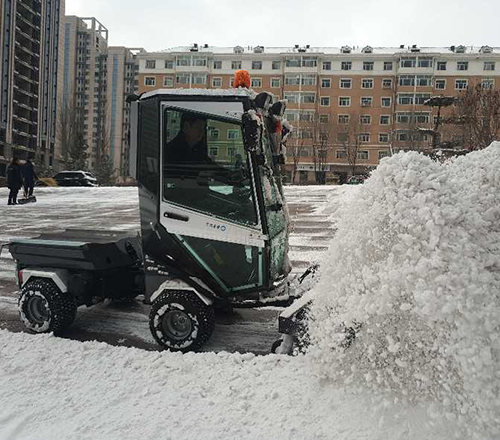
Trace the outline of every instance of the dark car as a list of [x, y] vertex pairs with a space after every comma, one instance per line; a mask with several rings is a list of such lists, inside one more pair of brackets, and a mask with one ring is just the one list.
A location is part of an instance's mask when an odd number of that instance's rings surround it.
[[347, 184], [363, 184], [366, 179], [366, 176], [362, 175], [353, 175], [347, 180]]
[[54, 176], [55, 181], [57, 182], [58, 186], [80, 186], [93, 187], [97, 186], [97, 180], [91, 173], [84, 171], [62, 171]]

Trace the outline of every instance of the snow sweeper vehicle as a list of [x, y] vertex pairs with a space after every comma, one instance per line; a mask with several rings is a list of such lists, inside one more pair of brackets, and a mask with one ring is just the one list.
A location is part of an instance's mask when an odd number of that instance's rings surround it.
[[[158, 90], [129, 98], [131, 106], [131, 159], [131, 174], [138, 180], [141, 230], [139, 234], [132, 232], [68, 230], [59, 234], [45, 234], [35, 239], [17, 240], [10, 243], [10, 251], [16, 261], [20, 290], [19, 311], [26, 328], [36, 332], [60, 331], [71, 323], [79, 305], [91, 305], [101, 298], [129, 298], [143, 293], [147, 304], [151, 304], [149, 324], [153, 336], [158, 343], [171, 350], [185, 351], [198, 349], [211, 337], [215, 323], [214, 309], [266, 305], [298, 296], [304, 276], [291, 280], [288, 253], [289, 220], [281, 179], [285, 155], [283, 143], [290, 129], [283, 117], [286, 105], [284, 101], [273, 102], [273, 95], [266, 93], [256, 94], [246, 88], [241, 87], [228, 90]], [[288, 316], [279, 323], [285, 333], [293, 334], [293, 316]], [[290, 352], [292, 337], [286, 336], [277, 351]]]

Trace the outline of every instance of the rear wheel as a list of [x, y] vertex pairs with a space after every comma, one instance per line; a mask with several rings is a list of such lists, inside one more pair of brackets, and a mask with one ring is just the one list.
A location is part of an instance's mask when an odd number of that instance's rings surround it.
[[18, 306], [21, 319], [28, 330], [38, 333], [44, 333], [53, 332], [56, 334], [69, 326], [75, 320], [77, 308], [73, 297], [68, 293], [62, 293], [52, 280], [39, 278], [28, 281], [22, 288]]
[[188, 291], [164, 291], [153, 303], [149, 319], [151, 332], [156, 341], [161, 345], [171, 350], [184, 352], [198, 349], [208, 341], [214, 329], [215, 323], [214, 310], [212, 306], [207, 306], [194, 292]]

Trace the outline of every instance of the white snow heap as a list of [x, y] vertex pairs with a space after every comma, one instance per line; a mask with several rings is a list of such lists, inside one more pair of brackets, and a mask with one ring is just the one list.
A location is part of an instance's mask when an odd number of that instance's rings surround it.
[[[450, 416], [470, 427], [470, 438], [500, 438], [500, 142], [495, 142], [486, 149], [440, 164], [417, 152], [403, 153], [384, 159], [364, 185], [360, 186], [350, 204], [343, 207], [336, 235], [331, 243], [328, 262], [321, 270], [323, 274], [317, 288], [318, 295], [310, 310], [310, 353], [324, 375], [379, 390], [394, 391], [404, 399], [411, 400], [434, 398], [444, 403]], [[347, 350], [343, 323], [348, 327], [359, 323], [361, 327], [354, 343]]]

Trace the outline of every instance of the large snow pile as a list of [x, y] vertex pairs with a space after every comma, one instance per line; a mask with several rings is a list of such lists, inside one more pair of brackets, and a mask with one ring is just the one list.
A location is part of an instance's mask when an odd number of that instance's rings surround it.
[[[442, 164], [415, 152], [398, 154], [383, 161], [339, 216], [338, 231], [330, 246], [330, 254], [318, 287], [318, 296], [310, 311], [310, 353], [324, 375], [394, 395], [404, 401], [434, 400], [443, 403], [446, 409], [444, 416], [463, 426], [468, 438], [500, 438], [500, 142], [485, 149]], [[358, 328], [357, 337], [348, 349], [345, 328]], [[443, 417], [441, 412], [433, 411], [431, 405], [430, 416]]]

